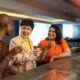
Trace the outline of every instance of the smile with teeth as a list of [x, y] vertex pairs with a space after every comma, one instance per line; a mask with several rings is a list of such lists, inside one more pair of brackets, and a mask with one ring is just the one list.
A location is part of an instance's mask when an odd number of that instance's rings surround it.
[[55, 36], [53, 34], [49, 34], [49, 36]]

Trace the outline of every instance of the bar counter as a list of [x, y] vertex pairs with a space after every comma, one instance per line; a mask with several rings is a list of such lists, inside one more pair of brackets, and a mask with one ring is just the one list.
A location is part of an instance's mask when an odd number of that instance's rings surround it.
[[69, 57], [57, 59], [55, 60], [51, 63], [50, 63], [40, 66], [35, 69], [28, 72], [23, 72], [25, 73], [18, 74], [9, 78], [3, 79], [6, 80], [80, 80], [80, 52], [72, 54], [72, 57]]

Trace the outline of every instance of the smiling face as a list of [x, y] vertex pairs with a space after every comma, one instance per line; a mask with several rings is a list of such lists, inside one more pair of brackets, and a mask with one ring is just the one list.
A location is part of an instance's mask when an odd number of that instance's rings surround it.
[[48, 38], [51, 39], [55, 40], [56, 36], [55, 29], [52, 27], [51, 27], [48, 32]]
[[32, 28], [29, 26], [22, 26], [21, 29], [21, 33], [23, 37], [29, 37], [32, 31]]

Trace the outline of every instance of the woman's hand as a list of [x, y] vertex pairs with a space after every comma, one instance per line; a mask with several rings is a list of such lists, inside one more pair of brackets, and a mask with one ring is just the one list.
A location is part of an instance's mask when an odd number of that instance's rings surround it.
[[52, 56], [49, 60], [49, 62], [53, 62], [54, 59], [58, 58], [58, 55], [56, 55]]
[[20, 45], [19, 47], [15, 47], [9, 52], [9, 56], [13, 56], [19, 53], [22, 53], [22, 47]]
[[43, 51], [39, 48], [36, 48], [36, 50], [35, 48], [33, 52], [36, 57], [39, 57], [42, 52]]
[[50, 48], [55, 46], [55, 41], [49, 41], [48, 44], [47, 48], [49, 49]]

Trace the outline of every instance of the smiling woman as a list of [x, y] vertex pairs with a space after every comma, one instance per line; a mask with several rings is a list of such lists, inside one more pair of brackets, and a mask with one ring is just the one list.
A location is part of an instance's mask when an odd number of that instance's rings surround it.
[[26, 71], [28, 71], [32, 69], [36, 68], [36, 64], [35, 61], [37, 57], [37, 56], [34, 55], [37, 54], [41, 53], [39, 48], [37, 49], [38, 48], [34, 49], [34, 48], [32, 40], [29, 38], [30, 34], [31, 34], [34, 27], [34, 21], [33, 21], [30, 19], [23, 19], [20, 24], [21, 28], [21, 32], [20, 35], [12, 39], [11, 39], [9, 48], [10, 52], [13, 48], [18, 46], [21, 47], [21, 52], [20, 52], [13, 56], [12, 57], [9, 62], [9, 66], [12, 72], [13, 71], [16, 75], [16, 73], [20, 73]]
[[40, 42], [39, 45], [39, 46], [42, 50], [43, 51], [43, 55], [42, 58], [43, 56], [42, 61], [45, 62], [52, 62], [54, 58], [58, 58], [71, 56], [71, 52], [69, 47], [67, 43], [63, 37], [62, 36], [59, 26], [53, 25], [51, 25], [48, 32], [48, 37]]
[[32, 42], [29, 37], [34, 27], [34, 22], [30, 19], [23, 19], [20, 24], [21, 28], [21, 32], [20, 35], [12, 39], [10, 42], [9, 50], [11, 51], [14, 47], [20, 46], [22, 50], [21, 52], [16, 54], [16, 55], [11, 58], [13, 59], [10, 59], [9, 64], [10, 69], [14, 72], [16, 73], [20, 73], [21, 72], [30, 70], [36, 68], [35, 59], [35, 55], [34, 57], [32, 50], [33, 52], [33, 46]]

